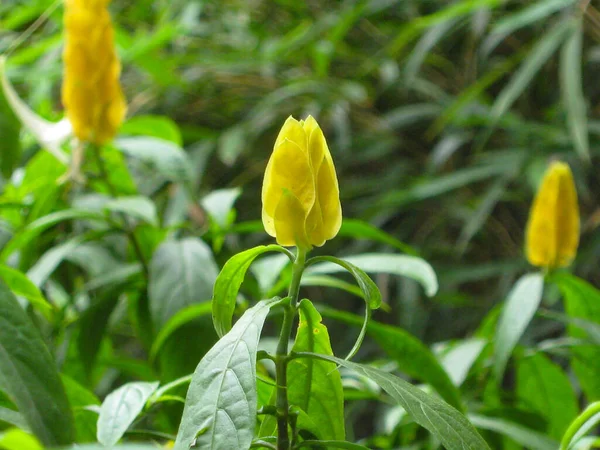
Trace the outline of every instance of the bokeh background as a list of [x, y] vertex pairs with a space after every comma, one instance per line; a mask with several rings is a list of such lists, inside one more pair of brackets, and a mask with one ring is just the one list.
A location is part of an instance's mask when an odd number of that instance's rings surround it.
[[[560, 159], [569, 163], [575, 175], [581, 208], [581, 247], [572, 271], [598, 286], [600, 282], [600, 3], [587, 0], [403, 0], [222, 0], [113, 0], [111, 7], [123, 69], [122, 81], [129, 104], [129, 117], [149, 114], [169, 117], [180, 129], [183, 145], [195, 165], [194, 194], [199, 200], [216, 189], [239, 187], [243, 193], [236, 203], [236, 224], [242, 225], [225, 237], [227, 250], [215, 256], [222, 264], [232, 252], [270, 241], [260, 227], [260, 191], [263, 174], [276, 134], [287, 116], [315, 115], [324, 130], [338, 171], [345, 218], [366, 221], [406, 244], [405, 251], [424, 257], [437, 271], [441, 291], [433, 298], [427, 299], [414, 281], [381, 275], [377, 280], [389, 308], [376, 314], [377, 320], [401, 326], [428, 343], [471, 336], [487, 313], [503, 300], [517, 277], [529, 269], [523, 253], [524, 231], [531, 199], [549, 160]], [[60, 99], [62, 32], [62, 4], [52, 0], [4, 1], [0, 5], [0, 53], [9, 52], [10, 78], [25, 101], [38, 113], [54, 121], [63, 116]], [[5, 174], [28, 160], [39, 148], [33, 139], [13, 138], [19, 132], [0, 110], [0, 158]], [[315, 252], [342, 255], [376, 251], [399, 251], [384, 244], [341, 236]], [[361, 312], [361, 300], [344, 293], [316, 288], [306, 291], [317, 301]], [[334, 346], [353, 342], [342, 327], [332, 326]], [[529, 330], [534, 339], [552, 336], [558, 329], [542, 325]], [[191, 212], [199, 233], [206, 231], [202, 211]], [[168, 197], [173, 194], [167, 188], [156, 196]]]

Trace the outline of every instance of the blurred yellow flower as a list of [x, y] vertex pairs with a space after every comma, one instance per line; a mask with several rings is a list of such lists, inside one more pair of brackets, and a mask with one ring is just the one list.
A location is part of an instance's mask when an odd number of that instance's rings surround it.
[[126, 104], [119, 81], [121, 67], [114, 48], [114, 34], [110, 16], [106, 6], [110, 0], [65, 0], [64, 24], [65, 28], [64, 67], [64, 75], [62, 89], [62, 100], [68, 117], [73, 127], [75, 136], [81, 141], [102, 144], [113, 138], [122, 122], [126, 112]]
[[292, 117], [287, 118], [278, 136], [265, 172], [262, 190], [262, 219], [266, 232], [275, 238], [280, 245], [305, 247], [320, 246], [337, 234], [341, 225], [342, 215], [337, 178], [332, 158], [322, 131], [314, 118], [310, 116], [304, 121], [298, 121]]
[[527, 258], [532, 265], [549, 269], [568, 266], [576, 255], [579, 239], [579, 230], [580, 222], [577, 195], [571, 171], [568, 165], [562, 162], [553, 162], [548, 168], [534, 200], [530, 213], [526, 234], [526, 248]]

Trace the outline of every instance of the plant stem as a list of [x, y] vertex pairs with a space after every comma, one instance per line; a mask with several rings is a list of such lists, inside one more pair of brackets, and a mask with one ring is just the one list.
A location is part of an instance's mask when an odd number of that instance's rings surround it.
[[[581, 428], [591, 419], [595, 416], [600, 414], [600, 401], [591, 404], [571, 423], [564, 435], [561, 443], [560, 450], [568, 450], [576, 442], [572, 442], [573, 438], [577, 435]], [[600, 420], [600, 416], [596, 421]]]
[[[142, 267], [143, 272], [146, 278], [148, 278], [149, 270], [148, 264], [146, 260], [141, 246], [134, 232], [127, 227], [127, 223], [125, 215], [121, 215], [125, 225], [123, 230], [131, 243], [135, 253]], [[114, 185], [111, 183], [108, 172], [100, 151], [101, 149], [99, 145], [93, 144], [89, 144], [89, 146], [93, 151], [101, 176], [107, 187], [111, 196], [116, 197], [118, 196], [118, 192]]]
[[277, 427], [278, 431], [277, 442], [277, 450], [289, 450], [290, 446], [290, 439], [288, 431], [289, 413], [289, 408], [287, 392], [287, 374], [288, 352], [288, 345], [291, 335], [293, 323], [296, 313], [301, 279], [306, 259], [306, 250], [298, 247], [296, 258], [292, 267], [292, 279], [288, 293], [289, 301], [284, 306], [284, 317], [276, 353], [275, 361], [276, 365], [277, 398], [276, 402], [277, 410]]

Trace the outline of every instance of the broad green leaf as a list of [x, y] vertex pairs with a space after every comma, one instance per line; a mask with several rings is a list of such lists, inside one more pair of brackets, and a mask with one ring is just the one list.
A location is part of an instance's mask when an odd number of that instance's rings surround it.
[[519, 279], [513, 287], [503, 308], [498, 324], [495, 336], [494, 373], [499, 383], [501, 379], [507, 363], [514, 348], [517, 344], [538, 309], [542, 296], [543, 291], [544, 279], [543, 275], [539, 273], [534, 273], [525, 275]]
[[150, 309], [153, 321], [158, 330], [174, 315], [180, 310], [190, 305], [208, 301], [211, 297], [212, 288], [218, 273], [218, 269], [210, 249], [201, 239], [193, 237], [189, 237], [179, 240], [169, 240], [162, 243], [155, 252], [150, 263], [150, 279], [148, 288], [150, 304]]
[[150, 353], [150, 359], [154, 360], [164, 344], [174, 332], [184, 325], [198, 318], [211, 314], [212, 308], [210, 301], [197, 304], [191, 305], [179, 311], [167, 321], [158, 333], [153, 342]]
[[112, 212], [120, 213], [145, 222], [158, 227], [158, 218], [155, 204], [149, 198], [142, 196], [127, 196], [114, 199], [104, 204], [105, 210]]
[[561, 90], [563, 102], [567, 113], [567, 121], [574, 147], [581, 158], [590, 161], [587, 119], [587, 113], [586, 102], [582, 87], [583, 79], [581, 71], [582, 59], [583, 31], [583, 20], [581, 17], [577, 22], [569, 37], [563, 45], [561, 52], [560, 68]]
[[153, 115], [137, 115], [128, 119], [121, 127], [119, 131], [121, 135], [146, 136], [167, 140], [172, 142], [179, 146], [182, 146], [182, 140], [181, 133], [176, 123], [168, 117]]
[[[564, 298], [565, 310], [569, 317], [583, 319], [600, 324], [600, 291], [587, 282], [569, 274], [562, 272], [553, 275], [551, 279], [559, 288]], [[589, 401], [600, 399], [600, 356], [600, 347], [590, 345], [572, 348], [573, 357], [571, 361], [572, 367]], [[570, 337], [585, 338], [586, 332], [575, 325], [570, 325], [568, 328]]]
[[548, 425], [547, 432], [551, 438], [560, 439], [570, 423], [578, 414], [578, 403], [574, 390], [568, 377], [559, 366], [555, 364], [542, 353], [536, 353], [519, 361], [517, 373], [517, 394], [525, 408], [533, 409], [546, 419]]
[[5, 97], [4, 89], [0, 89], [0, 134], [3, 138], [2, 147], [2, 151], [0, 155], [0, 172], [4, 178], [9, 179], [13, 172], [20, 162], [22, 152], [20, 138], [21, 126], [20, 122], [12, 110]]
[[100, 402], [94, 394], [71, 378], [63, 374], [61, 377], [67, 397], [71, 406], [73, 413], [76, 431], [76, 442], [80, 443], [87, 442], [96, 442], [98, 414], [98, 411], [91, 411], [92, 408], [99, 408]]
[[108, 395], [102, 404], [97, 425], [97, 438], [100, 443], [108, 447], [112, 447], [119, 441], [126, 431], [143, 409], [145, 404], [148, 399], [156, 390], [159, 384], [158, 382], [149, 383], [145, 382], [132, 382], [122, 386]]
[[[367, 326], [367, 335], [375, 340], [390, 358], [397, 362], [399, 370], [421, 381], [429, 384], [450, 404], [461, 411], [463, 407], [460, 393], [439, 362], [426, 345], [406, 331], [400, 328], [382, 324], [371, 320]], [[321, 308], [322, 315], [355, 326], [362, 326], [363, 320], [359, 316], [330, 308]]]
[[220, 337], [224, 336], [231, 328], [232, 320], [239, 289], [252, 262], [259, 256], [267, 252], [278, 252], [287, 253], [287, 250], [277, 245], [270, 245], [266, 246], [258, 246], [235, 255], [227, 261], [218, 276], [214, 284], [214, 288], [212, 298], [212, 311], [214, 327]]
[[528, 449], [535, 450], [545, 450], [556, 449], [558, 446], [558, 442], [541, 433], [529, 429], [519, 424], [502, 419], [477, 415], [468, 415], [471, 422], [478, 428], [496, 432], [508, 437]]
[[4, 284], [0, 283], [0, 384], [17, 407], [31, 429], [44, 445], [51, 446], [70, 444], [73, 440], [74, 432], [72, 413], [54, 362], [39, 333], [13, 295]]
[[365, 272], [345, 259], [341, 259], [329, 256], [319, 256], [308, 260], [306, 266], [307, 268], [313, 264], [325, 263], [323, 264], [331, 263], [333, 268], [340, 267], [349, 272], [354, 278], [361, 291], [362, 296], [366, 303], [365, 314], [362, 327], [358, 337], [353, 347], [345, 359], [351, 359], [358, 351], [363, 341], [366, 334], [368, 324], [373, 310], [377, 309], [381, 306], [382, 300], [381, 294], [377, 286]]
[[[343, 260], [368, 273], [385, 273], [408, 277], [416, 280], [423, 286], [427, 295], [434, 296], [438, 289], [438, 284], [435, 272], [427, 262], [420, 258], [406, 255], [399, 255], [379, 253], [373, 253], [344, 257]], [[320, 264], [314, 266], [307, 270], [307, 274], [328, 274], [342, 271], [342, 268], [333, 264]]]
[[330, 361], [347, 368], [370, 379], [376, 383], [401, 406], [405, 409], [415, 422], [427, 429], [440, 440], [447, 450], [489, 450], [489, 446], [464, 415], [443, 401], [433, 396], [427, 394], [420, 389], [400, 378], [377, 368], [344, 360], [333, 356], [321, 355], [309, 353], [297, 354], [297, 357], [308, 357]]
[[0, 264], [0, 277], [12, 292], [16, 295], [24, 298], [28, 300], [34, 308], [38, 310], [46, 319], [51, 320], [52, 318], [53, 307], [45, 298], [39, 289], [26, 275], [19, 271], [3, 264]]
[[35, 265], [28, 270], [27, 275], [36, 286], [42, 286], [56, 269], [77, 246], [84, 240], [85, 236], [80, 235], [61, 244], [51, 248], [42, 255], [35, 264]]
[[0, 449], [5, 450], [43, 450], [44, 448], [36, 438], [23, 430], [15, 429], [11, 429], [0, 434]]
[[224, 228], [229, 225], [230, 213], [236, 200], [241, 195], [241, 188], [231, 188], [212, 191], [201, 200], [201, 204], [208, 213], [212, 220], [217, 223], [219, 227]]
[[126, 137], [117, 139], [114, 144], [118, 149], [128, 156], [139, 160], [148, 165], [155, 171], [167, 179], [174, 181], [188, 181], [192, 179], [191, 169], [192, 165], [183, 149], [172, 142], [162, 139], [151, 137], [141, 136], [139, 137]]
[[54, 123], [48, 121], [39, 116], [33, 111], [21, 100], [8, 79], [6, 72], [6, 58], [0, 55], [0, 82], [6, 99], [15, 114], [21, 121], [26, 128], [31, 132], [41, 145], [56, 157], [60, 161], [65, 164], [70, 160], [61, 148], [61, 144], [72, 134], [72, 128], [70, 122], [66, 119], [61, 120], [60, 122]]
[[560, 22], [549, 30], [544, 35], [540, 37], [528, 56], [514, 74], [509, 82], [497, 97], [491, 111], [491, 115], [489, 127], [489, 133], [495, 127], [497, 123], [511, 107], [515, 101], [525, 90], [529, 85], [534, 77], [557, 49], [565, 40], [568, 34], [573, 28], [573, 24], [572, 20], [567, 19]]
[[188, 450], [194, 442], [197, 447], [209, 450], [245, 449], [250, 447], [255, 432], [257, 399], [256, 388], [256, 357], [258, 342], [266, 317], [271, 307], [279, 302], [278, 297], [270, 300], [263, 300], [253, 307], [247, 310], [228, 333], [220, 339], [199, 363], [194, 374], [187, 394], [185, 406], [174, 450]]
[[[288, 389], [288, 401], [291, 406], [296, 406], [306, 413], [308, 420], [298, 419], [298, 427], [306, 429], [322, 440], [345, 440], [344, 413], [344, 397], [341, 376], [334, 363], [311, 359], [293, 359], [288, 365], [287, 371]], [[306, 352], [317, 353], [332, 356], [333, 352], [331, 347], [328, 330], [322, 322], [321, 316], [309, 300], [303, 299], [300, 304], [300, 319], [295, 341], [292, 352]], [[270, 416], [264, 420], [260, 430], [260, 436], [269, 436], [276, 434], [276, 421], [274, 417]], [[270, 403], [275, 404], [275, 397]]]
[[354, 238], [355, 239], [367, 239], [386, 244], [396, 248], [405, 253], [412, 254], [416, 254], [416, 252], [413, 248], [381, 230], [378, 228], [366, 222], [355, 219], [348, 219], [344, 218], [340, 229], [337, 236]]

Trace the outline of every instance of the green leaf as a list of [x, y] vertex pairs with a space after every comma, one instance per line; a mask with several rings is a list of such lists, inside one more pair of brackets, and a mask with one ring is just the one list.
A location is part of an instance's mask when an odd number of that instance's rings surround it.
[[566, 19], [558, 23], [539, 39], [524, 62], [517, 70], [512, 77], [510, 81], [497, 97], [491, 111], [491, 115], [488, 133], [490, 133], [500, 119], [509, 110], [516, 99], [523, 93], [539, 70], [545, 64], [555, 51], [564, 41], [567, 35], [573, 29], [573, 20]]
[[37, 439], [23, 430], [15, 429], [11, 429], [0, 434], [0, 448], [7, 450], [44, 450]]
[[71, 378], [63, 374], [61, 377], [67, 397], [71, 406], [73, 412], [76, 431], [76, 442], [80, 443], [87, 442], [96, 442], [98, 414], [98, 412], [90, 410], [90, 407], [97, 407], [101, 404], [98, 399], [94, 394]]
[[471, 368], [487, 344], [487, 340], [476, 338], [462, 340], [456, 343], [449, 348], [443, 351], [441, 358], [441, 363], [443, 367], [455, 386], [461, 386], [465, 380]]
[[582, 59], [583, 29], [583, 19], [579, 18], [570, 36], [563, 45], [561, 53], [560, 68], [560, 73], [562, 100], [565, 106], [567, 114], [567, 121], [574, 147], [582, 159], [590, 161], [587, 116], [587, 111], [582, 84], [583, 80], [581, 71]]
[[174, 450], [188, 450], [194, 442], [198, 448], [214, 450], [242, 449], [249, 448], [253, 438], [256, 425], [257, 396], [256, 391], [256, 357], [258, 342], [263, 325], [270, 308], [279, 302], [279, 297], [269, 300], [263, 300], [253, 307], [247, 310], [228, 333], [205, 355], [196, 368], [187, 394], [185, 406]]
[[[431, 352], [428, 347], [415, 337], [406, 331], [400, 328], [382, 324], [371, 320], [367, 326], [367, 335], [375, 340], [390, 358], [397, 362], [399, 370], [415, 378], [431, 385], [446, 401], [459, 410], [464, 409], [460, 393], [436, 358]], [[356, 326], [361, 326], [363, 320], [359, 316], [330, 308], [320, 308], [323, 316]]]
[[173, 181], [180, 181], [184, 182], [192, 179], [191, 169], [192, 165], [183, 149], [179, 146], [167, 140], [144, 136], [136, 137], [120, 138], [115, 141], [114, 145], [127, 156], [137, 159], [150, 166], [150, 168], [160, 174], [167, 179]]
[[39, 116], [33, 111], [21, 100], [8, 79], [6, 72], [6, 58], [0, 55], [0, 82], [6, 99], [15, 114], [27, 129], [31, 132], [41, 145], [60, 161], [65, 165], [70, 160], [61, 148], [61, 144], [72, 134], [72, 128], [70, 123], [66, 118], [57, 123], [53, 123], [46, 120]]
[[217, 223], [219, 227], [224, 228], [228, 226], [229, 224], [230, 213], [236, 200], [241, 195], [241, 188], [232, 188], [230, 189], [222, 189], [213, 191], [204, 197], [201, 202], [202, 206], [206, 210], [213, 221]]
[[507, 363], [514, 348], [517, 344], [538, 309], [542, 297], [544, 282], [544, 278], [542, 274], [538, 273], [526, 274], [518, 280], [509, 294], [498, 323], [495, 338], [495, 349], [494, 373], [498, 382], [501, 380]]
[[288, 254], [292, 260], [293, 258], [286, 249], [277, 245], [270, 245], [266, 246], [258, 246], [235, 255], [227, 261], [218, 276], [214, 284], [214, 288], [212, 298], [212, 311], [214, 327], [220, 337], [224, 336], [231, 328], [232, 320], [238, 293], [247, 271], [254, 259], [264, 253], [274, 251]]
[[73, 441], [74, 431], [72, 414], [54, 362], [39, 333], [13, 295], [4, 284], [0, 284], [0, 383], [25, 419], [31, 429], [45, 446], [67, 445]]
[[340, 229], [337, 236], [354, 238], [355, 239], [367, 239], [386, 244], [396, 248], [402, 252], [414, 255], [416, 252], [413, 248], [385, 232], [370, 224], [356, 219], [348, 219], [344, 218]]
[[100, 443], [108, 447], [112, 447], [118, 442], [135, 419], [143, 409], [145, 404], [148, 399], [156, 390], [159, 384], [158, 382], [149, 383], [145, 382], [132, 382], [122, 386], [108, 395], [102, 404], [97, 425], [97, 438]]
[[149, 198], [142, 196], [127, 196], [114, 199], [104, 204], [104, 209], [111, 212], [120, 213], [145, 222], [154, 226], [158, 226], [158, 219], [155, 204]]
[[137, 115], [128, 119], [122, 126], [120, 130], [120, 135], [144, 136], [148, 136], [161, 139], [172, 142], [179, 146], [182, 146], [182, 140], [181, 133], [176, 123], [168, 117], [153, 115]]
[[307, 353], [302, 353], [295, 356], [314, 358], [332, 362], [352, 370], [359, 374], [367, 377], [376, 383], [401, 406], [405, 409], [415, 422], [427, 429], [440, 440], [442, 444], [449, 450], [489, 450], [489, 447], [465, 416], [443, 401], [426, 393], [402, 379], [380, 369], [373, 367], [348, 361], [332, 356]]
[[3, 264], [0, 264], [0, 277], [12, 292], [16, 295], [24, 298], [28, 300], [34, 308], [38, 310], [47, 320], [52, 320], [53, 306], [45, 298], [38, 288], [26, 275], [19, 271]]
[[333, 448], [351, 450], [369, 450], [369, 448], [362, 445], [344, 441], [324, 440], [307, 440], [297, 444], [294, 448], [302, 448], [306, 447], [311, 448], [318, 447], [316, 448], [322, 447], [330, 449]]
[[560, 450], [571, 450], [579, 447], [579, 443], [584, 440], [584, 436], [600, 422], [600, 402], [594, 402], [587, 407], [570, 425], [562, 439], [561, 443]]
[[0, 421], [27, 431], [28, 429], [27, 423], [24, 418], [19, 412], [0, 406]]
[[201, 239], [193, 237], [188, 237], [180, 240], [169, 240], [161, 244], [155, 252], [150, 263], [150, 279], [148, 288], [151, 314], [155, 326], [159, 329], [174, 315], [180, 310], [190, 305], [208, 301], [211, 297], [212, 288], [218, 273], [218, 269], [210, 249]]
[[20, 138], [21, 125], [15, 114], [13, 113], [4, 93], [4, 89], [0, 89], [0, 136], [2, 136], [2, 151], [0, 155], [0, 172], [5, 178], [10, 179], [11, 175], [20, 162], [22, 152]]
[[491, 34], [497, 34], [505, 36], [512, 33], [517, 30], [540, 21], [549, 15], [555, 12], [574, 4], [576, 0], [540, 0], [512, 14], [507, 15], [499, 19], [491, 30]]
[[343, 268], [353, 276], [361, 291], [366, 304], [365, 314], [361, 330], [355, 344], [345, 359], [351, 359], [358, 351], [364, 339], [370, 319], [373, 310], [377, 309], [381, 306], [382, 300], [381, 294], [377, 286], [365, 272], [353, 264], [345, 260], [329, 256], [318, 256], [307, 261], [306, 267], [323, 262], [327, 269], [327, 263], [332, 263], [330, 267], [336, 272], [337, 266]]
[[[287, 371], [288, 389], [288, 400], [290, 405], [296, 406], [306, 413], [307, 421], [302, 415], [298, 419], [298, 427], [309, 431], [320, 439], [325, 440], [345, 440], [344, 413], [344, 397], [341, 376], [334, 363], [311, 359], [293, 359], [288, 365]], [[309, 300], [305, 299], [300, 302], [300, 320], [292, 352], [306, 352], [317, 353], [332, 356], [333, 352], [331, 347], [328, 330], [322, 322], [321, 316]], [[270, 416], [265, 418], [260, 430], [260, 436], [269, 436], [276, 434], [276, 421], [274, 417]], [[276, 403], [273, 397], [271, 403]]]
[[[592, 322], [600, 323], [600, 291], [587, 282], [567, 273], [562, 272], [553, 274], [550, 280], [558, 286], [564, 298], [566, 312], [570, 317], [588, 320]], [[572, 348], [572, 367], [589, 401], [600, 399], [600, 362], [600, 347], [591, 345]], [[568, 330], [569, 336], [577, 338], [586, 338], [586, 332], [575, 325], [569, 325]]]
[[210, 314], [212, 310], [212, 306], [210, 302], [202, 303], [191, 305], [179, 311], [166, 322], [154, 339], [150, 353], [150, 359], [154, 360], [165, 343], [173, 333], [184, 325], [196, 319]]
[[548, 426], [547, 431], [550, 436], [560, 440], [570, 423], [578, 414], [578, 403], [574, 390], [568, 377], [559, 366], [554, 363], [542, 353], [536, 353], [519, 361], [517, 373], [517, 394], [525, 407], [534, 410], [547, 420]]
[[499, 433], [510, 438], [520, 444], [531, 450], [545, 450], [556, 449], [559, 444], [555, 441], [543, 434], [529, 429], [519, 424], [511, 422], [501, 419], [476, 415], [469, 415], [469, 418], [474, 425], [479, 428]]
[[[428, 263], [422, 259], [414, 256], [387, 254], [380, 253], [373, 253], [344, 257], [343, 260], [368, 273], [385, 273], [408, 277], [416, 280], [423, 286], [427, 295], [431, 296], [435, 295], [438, 289], [438, 284], [436, 274]], [[320, 264], [307, 270], [307, 274], [328, 274], [343, 271], [339, 268], [332, 264]]]

